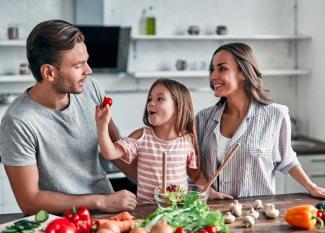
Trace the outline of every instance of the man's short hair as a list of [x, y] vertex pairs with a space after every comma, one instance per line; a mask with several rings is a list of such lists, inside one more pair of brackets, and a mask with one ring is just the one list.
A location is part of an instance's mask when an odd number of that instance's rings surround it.
[[61, 60], [60, 58], [62, 51], [70, 50], [74, 48], [75, 44], [80, 42], [84, 42], [84, 36], [80, 30], [75, 26], [65, 21], [61, 20], [49, 20], [40, 23], [32, 30], [27, 39], [27, 58], [29, 63], [29, 67], [37, 81], [40, 82], [43, 80], [41, 73], [40, 68], [43, 64], [50, 64], [59, 67]]

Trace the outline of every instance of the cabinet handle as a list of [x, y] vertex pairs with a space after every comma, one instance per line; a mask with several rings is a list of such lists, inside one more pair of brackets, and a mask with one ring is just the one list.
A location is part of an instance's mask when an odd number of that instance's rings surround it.
[[325, 178], [325, 174], [318, 174], [316, 175], [310, 175], [311, 178]]
[[325, 160], [323, 159], [312, 159], [311, 162], [314, 163], [325, 163]]

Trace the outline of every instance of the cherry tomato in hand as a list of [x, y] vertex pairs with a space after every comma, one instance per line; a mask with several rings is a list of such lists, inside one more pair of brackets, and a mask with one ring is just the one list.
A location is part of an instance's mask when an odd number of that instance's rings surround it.
[[113, 102], [111, 98], [107, 96], [105, 96], [101, 105], [101, 108], [103, 108], [107, 105], [111, 106]]

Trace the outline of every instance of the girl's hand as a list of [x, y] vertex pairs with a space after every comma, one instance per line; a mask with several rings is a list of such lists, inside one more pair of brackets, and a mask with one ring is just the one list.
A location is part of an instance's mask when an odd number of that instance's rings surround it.
[[227, 194], [221, 192], [217, 192], [215, 189], [211, 188], [209, 190], [209, 200], [220, 199], [233, 199], [233, 197]]
[[96, 105], [96, 109], [95, 113], [96, 123], [98, 129], [102, 129], [108, 127], [109, 121], [110, 123], [111, 115], [111, 109], [108, 104], [103, 108], [100, 107], [100, 105]]

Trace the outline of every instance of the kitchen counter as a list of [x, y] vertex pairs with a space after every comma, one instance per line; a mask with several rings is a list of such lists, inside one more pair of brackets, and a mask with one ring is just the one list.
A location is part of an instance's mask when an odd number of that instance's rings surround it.
[[325, 142], [320, 141], [309, 137], [303, 136], [299, 136], [298, 140], [296, 140], [292, 141], [292, 146], [294, 150], [297, 154], [298, 156], [311, 155], [321, 154], [325, 154]]
[[[321, 230], [315, 229], [311, 231], [305, 231], [300, 229], [296, 229], [287, 224], [284, 219], [284, 215], [287, 208], [295, 206], [301, 204], [310, 204], [314, 205], [321, 200], [314, 198], [307, 194], [281, 194], [283, 195], [267, 196], [258, 197], [242, 198], [238, 200], [243, 206], [243, 213], [245, 213], [251, 206], [253, 202], [257, 199], [261, 199], [264, 205], [266, 203], [271, 203], [275, 204], [275, 207], [280, 210], [279, 218], [275, 219], [267, 219], [260, 209], [260, 216], [253, 228], [245, 228], [242, 222], [242, 217], [236, 218], [235, 223], [229, 225], [229, 232], [234, 232], [238, 233], [245, 232], [325, 232], [325, 229]], [[210, 209], [214, 210], [219, 209], [224, 213], [229, 211], [229, 204], [233, 202], [233, 200], [219, 200], [217, 201], [210, 201], [208, 202]], [[156, 205], [144, 205], [136, 208], [136, 210], [132, 214], [137, 218], [143, 219], [156, 208]]]
[[[271, 203], [275, 204], [275, 207], [280, 210], [280, 216], [276, 219], [267, 219], [260, 209], [260, 216], [253, 228], [245, 228], [242, 222], [241, 217], [236, 218], [235, 223], [229, 225], [229, 232], [241, 233], [244, 232], [325, 232], [325, 229], [323, 230], [314, 229], [310, 231], [298, 229], [293, 228], [284, 221], [284, 215], [287, 208], [295, 206], [301, 204], [310, 204], [314, 205], [321, 200], [314, 198], [307, 194], [285, 194], [281, 195], [269, 196], [256, 197], [244, 198], [240, 198], [239, 201], [243, 206], [243, 212], [246, 212], [254, 201], [257, 199], [261, 199], [264, 205], [266, 203]], [[139, 205], [131, 214], [140, 219], [146, 218], [149, 214], [157, 208], [157, 206], [153, 204], [151, 205]], [[209, 201], [208, 204], [212, 210], [220, 209], [224, 213], [229, 210], [229, 204], [233, 202], [233, 200], [217, 200], [213, 201]], [[23, 217], [23, 214], [7, 214], [3, 215], [0, 215], [0, 223], [4, 223]], [[99, 218], [107, 216], [102, 214], [97, 214], [92, 216], [95, 218]]]

